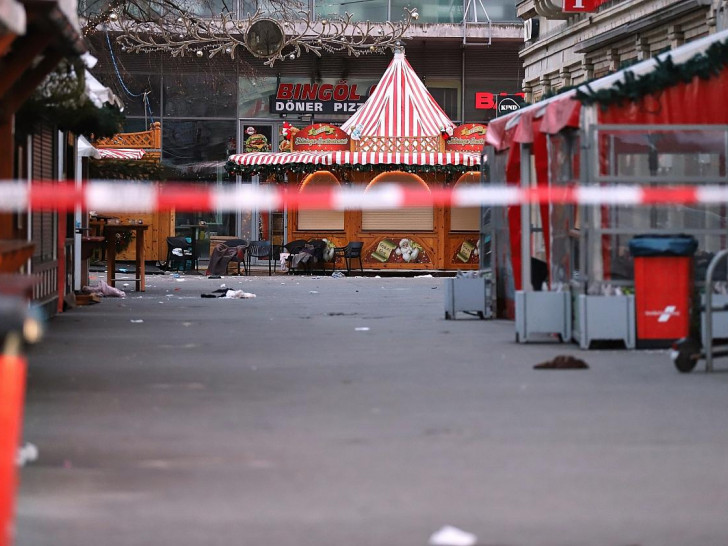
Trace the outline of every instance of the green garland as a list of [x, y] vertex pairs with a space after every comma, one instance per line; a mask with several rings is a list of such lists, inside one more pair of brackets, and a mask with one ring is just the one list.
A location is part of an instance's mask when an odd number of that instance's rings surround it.
[[[264, 165], [239, 165], [228, 160], [225, 168], [229, 175], [239, 174], [245, 176], [258, 175], [267, 180], [284, 181], [286, 173], [307, 174], [327, 168], [326, 166], [310, 164]], [[445, 173], [448, 177], [480, 169], [476, 167], [462, 165], [418, 165], [400, 164], [374, 165], [366, 164], [360, 165], [340, 166], [336, 171], [348, 170], [358, 172], [378, 172], [401, 171], [412, 173]]]
[[130, 244], [133, 237], [132, 231], [118, 231], [114, 233], [116, 238], [115, 243], [116, 252], [120, 253], [127, 249]]
[[121, 130], [125, 117], [118, 107], [107, 104], [98, 109], [85, 94], [85, 68], [80, 61], [72, 64], [63, 63], [47, 76], [45, 81], [22, 106], [16, 114], [16, 134], [19, 138], [33, 133], [41, 123], [51, 123], [61, 130], [71, 132], [76, 135], [94, 136], [100, 138], [113, 136]]
[[[596, 91], [591, 88], [590, 82], [577, 86], [576, 98], [584, 105], [599, 104], [604, 111], [612, 104], [622, 104], [625, 100], [636, 102], [645, 96], [675, 85], [692, 81], [696, 76], [704, 80], [718, 76], [723, 69], [728, 65], [728, 41], [714, 43], [703, 53], [698, 53], [683, 64], [675, 64], [669, 54], [663, 61], [656, 57], [657, 67], [647, 74], [638, 77], [630, 70], [624, 70], [624, 81], [619, 81], [610, 88]], [[581, 91], [585, 87], [588, 91]]]

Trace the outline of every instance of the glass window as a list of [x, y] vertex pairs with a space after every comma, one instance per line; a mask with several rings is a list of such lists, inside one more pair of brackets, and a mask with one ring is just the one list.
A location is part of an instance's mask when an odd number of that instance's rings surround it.
[[178, 167], [209, 162], [225, 164], [229, 153], [230, 143], [236, 141], [236, 120], [226, 121], [200, 120], [193, 121], [171, 120], [165, 120], [162, 129], [163, 153], [163, 160]]
[[445, 112], [451, 120], [455, 120], [460, 119], [459, 112], [460, 114], [459, 88], [458, 87], [428, 87], [427, 89], [438, 104]]
[[241, 0], [241, 11], [240, 18], [245, 18], [249, 15], [255, 14], [257, 10], [260, 10], [262, 14], [275, 14], [278, 10], [278, 8], [270, 2], [266, 0]]
[[489, 20], [493, 22], [515, 21], [519, 20], [516, 14], [516, 2], [513, 0], [492, 0], [482, 1], [476, 0], [471, 5], [468, 15], [468, 21], [475, 22], [485, 22]]
[[164, 115], [172, 117], [237, 117], [236, 106], [237, 85], [235, 75], [227, 73], [210, 73], [182, 74], [173, 74], [165, 75], [164, 82]]
[[262, 77], [254, 79], [250, 79], [242, 76], [239, 80], [239, 114], [241, 118], [270, 117], [270, 96], [276, 93], [276, 77]]
[[[147, 116], [157, 122], [160, 115], [161, 82], [159, 74], [144, 74], [125, 72], [123, 76], [123, 86], [115, 74], [102, 75], [103, 83], [111, 87], [124, 104], [124, 113], [129, 116]], [[124, 90], [124, 86], [134, 95], [140, 96], [131, 96]], [[144, 95], [146, 92], [146, 101]]]
[[464, 5], [463, 0], [432, 0], [422, 3], [417, 3], [405, 0], [391, 0], [391, 20], [396, 21], [404, 18], [404, 8], [417, 8], [419, 15], [418, 23], [461, 23], [463, 18], [463, 11]]
[[[388, 21], [388, 0], [343, 0], [339, 1], [323, 0], [319, 0], [315, 2], [315, 17], [318, 19], [323, 19], [334, 16], [342, 16], [347, 13], [351, 14], [356, 21]], [[394, 20], [398, 20], [402, 17], [393, 17]]]
[[182, 11], [192, 15], [196, 15], [206, 17], [215, 17], [223, 13], [235, 13], [235, 0], [175, 0], [174, 5]]
[[133, 118], [129, 117], [125, 119], [125, 120], [122, 132], [127, 133], [132, 133], [145, 131], [149, 129], [148, 125], [148, 121], [143, 118]]

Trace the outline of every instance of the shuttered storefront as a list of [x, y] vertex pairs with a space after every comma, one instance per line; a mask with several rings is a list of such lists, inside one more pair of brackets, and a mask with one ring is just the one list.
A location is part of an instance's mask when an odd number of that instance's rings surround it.
[[[309, 210], [301, 209], [298, 214], [298, 229], [316, 231], [337, 230], [344, 231], [344, 211], [328, 210]], [[302, 184], [301, 193], [320, 191], [332, 188], [338, 188], [340, 184], [334, 175], [328, 172], [320, 172], [309, 175]]]
[[[393, 210], [362, 210], [362, 228], [366, 231], [434, 231], [434, 216], [432, 207], [413, 207]], [[373, 180], [368, 189], [379, 183], [394, 184], [419, 190], [427, 188], [427, 184], [420, 178], [412, 173], [384, 173]]]
[[[451, 222], [450, 231], [479, 231], [480, 227], [480, 207], [451, 207]], [[480, 181], [480, 172], [470, 172], [463, 175], [456, 184], [454, 188], [460, 188], [479, 185]]]
[[[38, 282], [34, 288], [33, 299], [36, 304], [45, 306], [49, 311], [55, 310], [55, 306], [50, 304], [58, 298], [58, 266], [56, 242], [57, 238], [57, 213], [53, 211], [33, 211], [31, 215], [31, 239], [34, 245], [34, 252], [31, 262], [31, 272]], [[43, 126], [32, 137], [32, 168], [31, 172], [33, 180], [55, 180], [56, 165], [55, 142], [55, 131], [49, 127]]]

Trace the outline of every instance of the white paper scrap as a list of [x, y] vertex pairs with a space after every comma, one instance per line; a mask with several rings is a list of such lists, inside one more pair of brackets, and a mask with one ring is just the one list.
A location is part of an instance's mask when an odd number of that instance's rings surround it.
[[432, 546], [474, 546], [477, 541], [477, 537], [473, 534], [449, 525], [445, 525], [431, 536], [428, 543]]

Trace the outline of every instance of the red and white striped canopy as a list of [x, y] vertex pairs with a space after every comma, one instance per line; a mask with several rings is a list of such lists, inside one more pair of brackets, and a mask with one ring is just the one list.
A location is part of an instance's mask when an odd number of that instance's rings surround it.
[[250, 153], [237, 154], [229, 156], [229, 161], [239, 165], [279, 165], [297, 163], [329, 165], [331, 164], [330, 152], [252, 152]]
[[421, 152], [413, 153], [399, 152], [395, 153], [385, 152], [317, 151], [319, 152], [256, 152], [232, 155], [228, 159], [238, 165], [285, 165], [298, 163], [328, 166], [335, 164], [340, 165], [380, 165], [462, 165], [478, 167], [480, 162], [479, 154], [475, 153], [453, 152], [435, 153]]
[[403, 52], [395, 52], [394, 58], [369, 98], [356, 113], [340, 127], [350, 135], [361, 125], [360, 133], [362, 137], [372, 136], [397, 138], [410, 137], [439, 136], [442, 130], [454, 129], [454, 124], [431, 95], [406, 59]]
[[436, 153], [418, 152], [412, 153], [398, 152], [394, 153], [382, 152], [361, 152], [338, 151], [331, 152], [333, 164], [346, 165], [380, 164], [429, 165], [462, 165], [478, 167], [480, 162], [479, 154], [475, 153], [452, 152]]
[[140, 149], [125, 149], [103, 148], [97, 148], [101, 159], [111, 159], [134, 160], [141, 159], [145, 154], [144, 150]]

